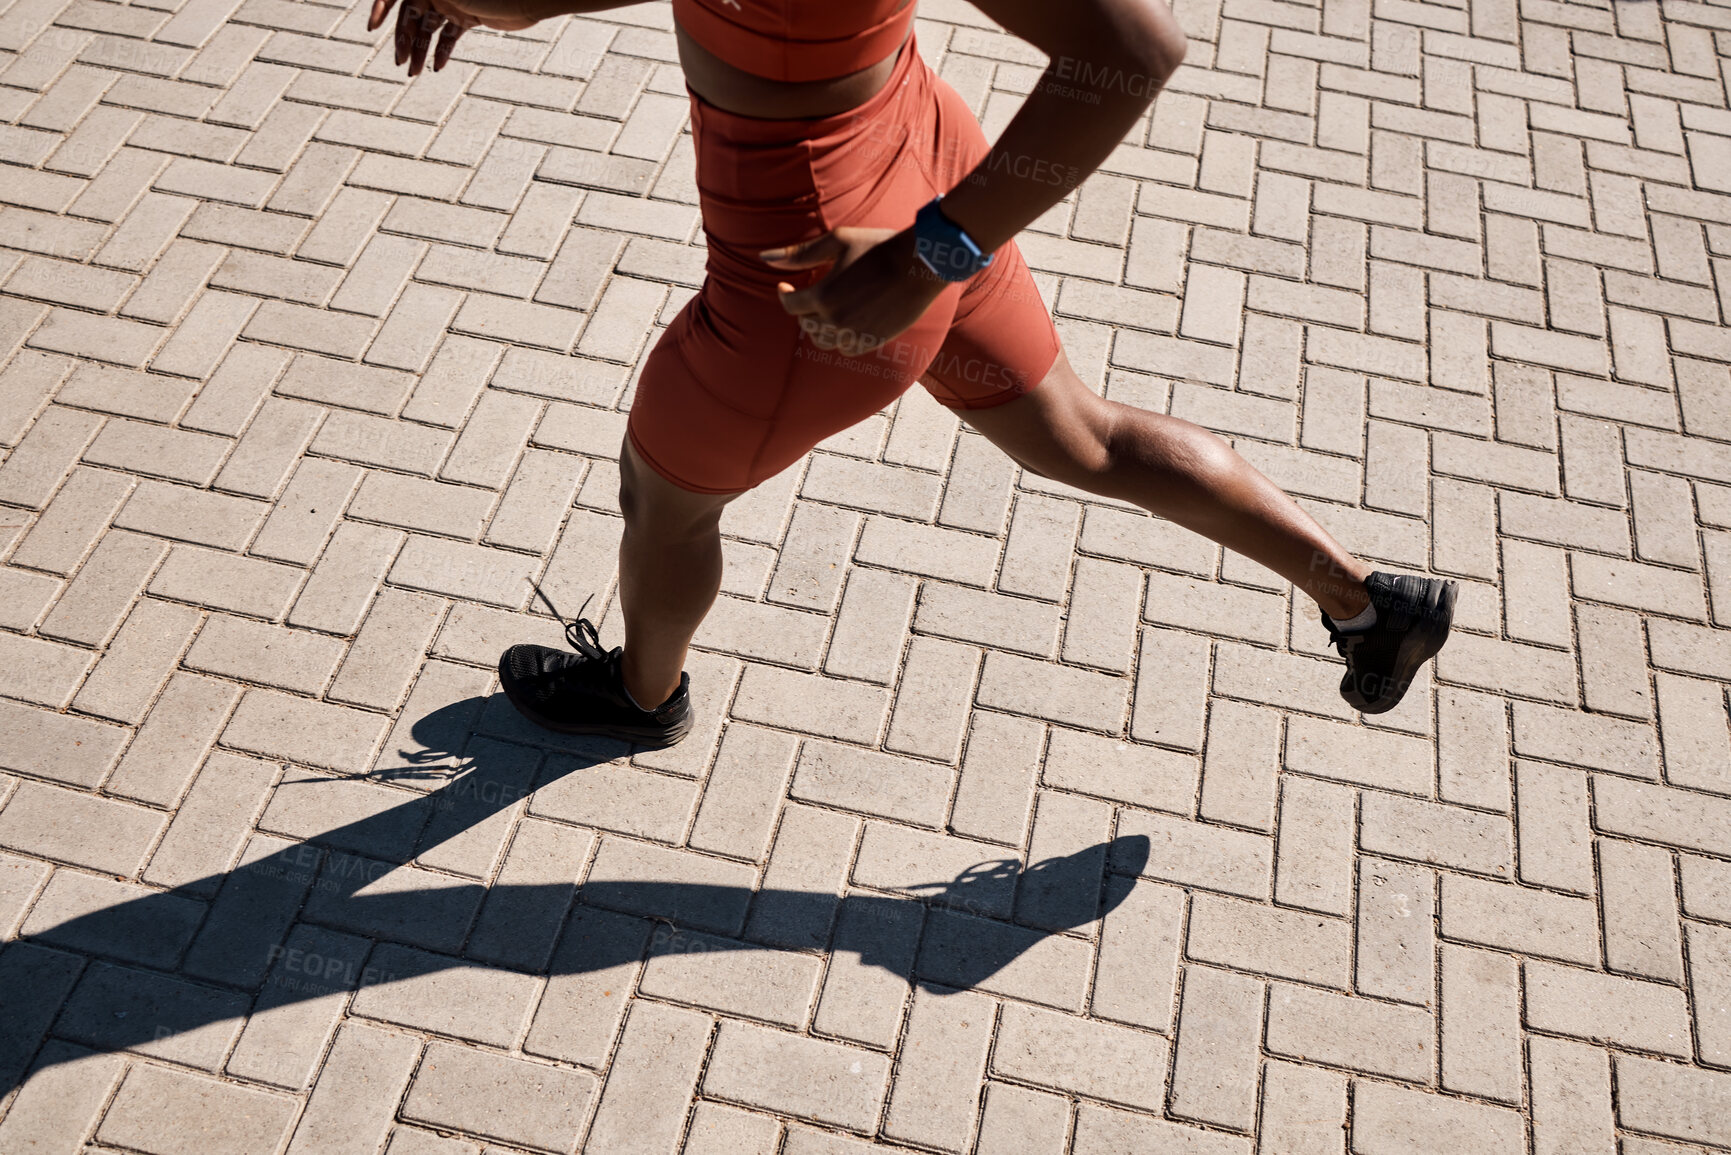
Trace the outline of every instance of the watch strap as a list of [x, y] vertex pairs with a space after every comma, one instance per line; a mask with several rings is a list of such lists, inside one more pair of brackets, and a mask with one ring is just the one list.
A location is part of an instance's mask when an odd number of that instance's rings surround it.
[[928, 269], [941, 278], [953, 282], [965, 281], [991, 264], [994, 255], [983, 252], [979, 245], [958, 225], [941, 211], [939, 195], [917, 212], [915, 224], [916, 252]]

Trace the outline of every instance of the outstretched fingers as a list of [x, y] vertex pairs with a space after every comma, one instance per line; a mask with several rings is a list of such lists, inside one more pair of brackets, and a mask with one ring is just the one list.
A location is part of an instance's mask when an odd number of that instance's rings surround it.
[[[433, 50], [435, 71], [441, 69], [449, 58], [457, 40], [470, 24], [451, 18], [424, 0], [404, 0], [400, 8], [395, 40], [396, 64], [408, 63], [408, 74], [412, 77], [420, 74], [425, 65], [429, 50]], [[436, 33], [440, 39], [435, 50], [433, 41]]]
[[452, 21], [446, 23], [441, 30], [434, 55], [433, 71], [440, 71], [448, 61], [457, 41], [468, 27]]

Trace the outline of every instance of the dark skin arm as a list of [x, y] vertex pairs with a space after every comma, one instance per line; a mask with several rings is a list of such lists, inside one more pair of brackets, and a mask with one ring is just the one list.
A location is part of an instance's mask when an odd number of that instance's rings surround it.
[[[1052, 58], [1048, 69], [982, 163], [944, 198], [944, 213], [987, 251], [996, 250], [1069, 193], [1102, 163], [1142, 115], [1184, 56], [1186, 41], [1164, 0], [974, 0], [984, 13]], [[817, 345], [850, 354], [865, 354], [904, 331], [918, 319], [948, 284], [932, 275], [916, 257], [911, 225], [901, 230], [842, 227], [809, 242], [761, 254], [768, 265], [790, 271], [832, 266], [824, 279], [801, 291], [783, 282], [780, 301]], [[418, 74], [437, 33], [433, 67], [442, 68], [462, 31], [479, 24], [507, 30], [525, 28], [549, 16], [621, 7], [629, 0], [404, 0], [397, 29], [397, 60]], [[375, 0], [369, 28], [381, 26], [394, 0]]]
[[974, 0], [982, 12], [1050, 57], [1049, 67], [979, 167], [944, 199], [944, 213], [988, 251], [1002, 245], [1059, 201], [1106, 160], [1140, 118], [1186, 55], [1186, 40], [1164, 0], [1097, 0], [1056, 4], [1046, 0]]
[[[1052, 58], [1046, 72], [981, 164], [943, 199], [943, 212], [988, 252], [998, 248], [1059, 201], [1097, 169], [1141, 117], [1185, 55], [1186, 39], [1163, 0], [975, 0], [977, 8]], [[851, 354], [868, 352], [911, 326], [945, 287], [917, 260], [911, 227], [900, 231], [839, 228], [807, 244], [762, 254], [771, 266], [792, 270], [834, 264], [829, 276], [805, 290], [783, 286], [782, 302], [817, 345]]]
[[[469, 29], [478, 25], [506, 31], [521, 30], [552, 16], [589, 13], [629, 6], [642, 0], [461, 0], [461, 6], [446, 0], [406, 0], [400, 8], [395, 36], [395, 64], [408, 64], [408, 73], [412, 78], [421, 72], [431, 51], [434, 72], [444, 68], [458, 39]], [[395, 0], [374, 0], [366, 29], [371, 32], [383, 25]]]

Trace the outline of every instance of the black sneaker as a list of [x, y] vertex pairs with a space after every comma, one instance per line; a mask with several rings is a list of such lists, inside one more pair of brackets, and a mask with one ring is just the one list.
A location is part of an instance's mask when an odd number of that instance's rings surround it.
[[1348, 668], [1339, 688], [1344, 699], [1361, 713], [1376, 714], [1393, 709], [1403, 697], [1420, 667], [1441, 650], [1450, 629], [1457, 590], [1455, 581], [1373, 571], [1364, 585], [1377, 614], [1375, 623], [1367, 629], [1344, 634], [1325, 612], [1321, 619]]
[[566, 636], [575, 654], [540, 645], [520, 644], [506, 650], [498, 663], [501, 686], [511, 703], [528, 719], [545, 728], [564, 734], [593, 735], [628, 741], [647, 748], [663, 748], [675, 744], [690, 732], [692, 724], [688, 674], [682, 673], [678, 690], [664, 703], [651, 710], [640, 709], [626, 693], [621, 674], [622, 647], [603, 651], [595, 625], [585, 617], [566, 624]]

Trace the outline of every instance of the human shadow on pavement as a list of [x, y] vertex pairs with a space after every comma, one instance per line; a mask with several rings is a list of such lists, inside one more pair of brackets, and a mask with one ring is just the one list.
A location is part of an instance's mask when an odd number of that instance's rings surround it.
[[[498, 881], [490, 886], [423, 869], [485, 823], [508, 821], [505, 811], [534, 790], [619, 756], [624, 746], [589, 746], [586, 753], [524, 758], [521, 747], [469, 735], [487, 699], [469, 699], [423, 717], [412, 729], [421, 750], [403, 753], [371, 779], [441, 784], [362, 818], [296, 840], [259, 834], [236, 869], [124, 901], [103, 902], [119, 885], [66, 870], [62, 895], [45, 894], [19, 938], [0, 949], [0, 1098], [36, 1070], [86, 1053], [132, 1049], [198, 1065], [194, 1031], [278, 1007], [455, 968], [490, 967], [537, 975], [580, 975], [673, 953], [778, 950], [842, 953], [938, 993], [977, 988], [1056, 932], [1079, 929], [1124, 901], [1148, 859], [1148, 838], [1122, 837], [1023, 867], [1014, 858], [979, 862], [950, 878], [897, 887], [897, 893], [825, 893], [646, 878], [633, 855], [598, 856], [584, 884]], [[341, 781], [292, 770], [276, 791], [341, 789]], [[83, 910], [48, 924], [42, 910]]]

